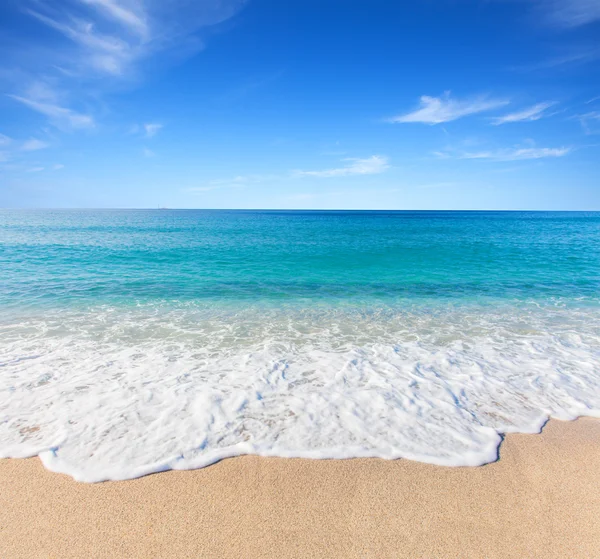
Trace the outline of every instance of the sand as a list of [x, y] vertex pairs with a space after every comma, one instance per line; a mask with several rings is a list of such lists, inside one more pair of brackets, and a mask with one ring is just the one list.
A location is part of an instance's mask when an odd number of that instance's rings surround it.
[[37, 458], [25, 460], [0, 460], [0, 558], [163, 558], [178, 557], [292, 558], [325, 557], [354, 558], [600, 558], [600, 420], [582, 419], [572, 422], [551, 421], [540, 435], [508, 435], [501, 448], [501, 460], [480, 468], [445, 468], [403, 460], [360, 459], [319, 461], [248, 456], [225, 460], [203, 470], [162, 473], [131, 481], [83, 484], [45, 470]]

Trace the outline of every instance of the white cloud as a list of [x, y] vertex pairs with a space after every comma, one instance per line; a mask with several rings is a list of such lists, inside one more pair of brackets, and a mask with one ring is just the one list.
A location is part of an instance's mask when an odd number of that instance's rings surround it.
[[52, 170], [57, 171], [63, 169], [65, 166], [62, 164], [55, 164], [54, 166], [53, 164]]
[[388, 158], [380, 155], [374, 155], [365, 159], [357, 158], [347, 158], [343, 160], [349, 162], [346, 166], [324, 170], [308, 171], [299, 170], [293, 172], [293, 176], [302, 177], [308, 176], [321, 178], [360, 175], [380, 174], [389, 168]]
[[34, 99], [15, 95], [8, 95], [12, 98], [34, 110], [49, 117], [52, 122], [59, 127], [65, 127], [75, 129], [93, 128], [96, 125], [92, 116], [76, 112], [72, 110], [52, 103], [39, 101]]
[[27, 172], [34, 173], [35, 173], [39, 172], [44, 171], [45, 168], [43, 167], [35, 167], [27, 169]]
[[523, 110], [498, 117], [493, 118], [493, 124], [498, 125], [515, 122], [528, 121], [535, 121], [549, 115], [544, 114], [547, 109], [555, 105], [555, 102], [542, 102]]
[[458, 155], [458, 159], [476, 159], [498, 161], [511, 161], [532, 160], [546, 158], [555, 158], [565, 156], [571, 152], [573, 148], [567, 147], [554, 148], [520, 147], [515, 147], [489, 151], [473, 152], [465, 152]]
[[540, 62], [533, 64], [528, 64], [512, 67], [513, 70], [524, 72], [538, 71], [571, 66], [582, 65], [592, 62], [600, 58], [600, 49], [587, 49], [583, 50], [572, 51], [566, 54], [549, 58]]
[[101, 72], [120, 75], [127, 63], [134, 57], [135, 51], [130, 44], [117, 36], [106, 35], [97, 32], [94, 22], [73, 17], [69, 17], [62, 20], [55, 19], [36, 11], [28, 10], [29, 14], [41, 22], [59, 32], [84, 51], [77, 56], [75, 67], [79, 71], [85, 68], [92, 68]]
[[577, 118], [581, 119], [600, 120], [600, 111], [593, 111], [580, 115], [578, 115]]
[[491, 99], [485, 96], [469, 99], [460, 100], [451, 98], [448, 92], [442, 97], [421, 96], [420, 101], [420, 107], [414, 111], [409, 113], [391, 118], [389, 122], [398, 123], [413, 123], [438, 124], [453, 121], [463, 117], [495, 109], [507, 105], [510, 101], [499, 99]]
[[239, 175], [228, 179], [216, 179], [209, 182], [210, 186], [218, 186], [232, 184], [240, 185], [249, 183], [254, 182], [258, 182], [262, 180], [262, 175]]
[[326, 178], [378, 174], [383, 172], [390, 167], [387, 156], [375, 155], [367, 158], [350, 158], [344, 159], [348, 164], [343, 167], [315, 171], [297, 170], [290, 171], [280, 174], [263, 174], [239, 175], [231, 178], [210, 180], [205, 185], [186, 188], [181, 191], [189, 193], [202, 193], [220, 189], [243, 188], [249, 185], [275, 181], [287, 181], [309, 177]]
[[589, 135], [596, 134], [600, 133], [600, 111], [593, 111], [573, 117], [579, 120], [583, 129], [585, 133]]
[[243, 188], [249, 184], [253, 184], [277, 180], [282, 180], [290, 176], [285, 176], [269, 174], [261, 175], [239, 175], [231, 178], [210, 180], [203, 186], [192, 187], [183, 189], [184, 192], [193, 193], [201, 193], [216, 190], [234, 188]]
[[155, 136], [163, 127], [163, 125], [162, 124], [154, 123], [146, 123], [148, 124], [144, 124], [144, 126], [145, 134], [147, 138], [151, 138]]
[[149, 33], [148, 24], [143, 8], [143, 4], [139, 3], [133, 3], [129, 6], [125, 7], [115, 0], [80, 0], [86, 4], [91, 5], [104, 12], [108, 16], [132, 32], [140, 34], [143, 38]]
[[143, 152], [144, 157], [148, 158], [152, 158], [156, 156], [155, 152], [147, 148], [143, 148], [142, 154]]
[[[104, 90], [115, 87], [116, 82], [139, 80], [146, 66], [157, 67], [161, 61], [156, 59], [160, 53], [172, 55], [167, 60], [189, 56], [204, 48], [198, 32], [234, 17], [243, 7], [247, 0], [168, 0], [64, 0], [60, 2], [49, 0], [19, 0], [19, 8], [37, 24], [27, 35], [5, 48], [12, 60], [2, 62], [19, 68], [13, 79], [16, 85], [12, 97], [30, 108], [47, 116], [59, 128], [77, 129], [92, 128], [95, 123], [96, 106], [107, 112], [102, 99]], [[71, 108], [86, 105], [85, 114]], [[43, 87], [35, 89], [29, 86], [33, 82]], [[150, 58], [154, 59], [151, 65], [146, 63]], [[24, 50], [21, 41], [28, 46]]]
[[9, 137], [0, 133], [0, 146], [6, 146], [12, 143], [12, 139]]
[[538, 0], [538, 6], [539, 10], [544, 12], [546, 18], [550, 23], [559, 27], [572, 28], [592, 23], [596, 21], [600, 20], [600, 2], [597, 0]]
[[203, 28], [217, 24], [234, 16], [245, 5], [245, 0], [230, 0], [189, 2], [189, 0], [87, 0], [75, 0], [52, 4], [37, 0], [25, 0], [25, 4], [36, 8], [25, 10], [30, 16], [59, 33], [72, 43], [72, 49], [60, 50], [60, 67], [64, 74], [109, 75], [119, 77], [130, 77], [139, 63], [150, 56], [173, 47], [187, 47], [188, 51], [198, 50], [203, 44], [193, 38], [194, 33]]
[[50, 146], [50, 144], [46, 142], [33, 138], [31, 138], [23, 143], [20, 150], [27, 151], [34, 151], [44, 149]]

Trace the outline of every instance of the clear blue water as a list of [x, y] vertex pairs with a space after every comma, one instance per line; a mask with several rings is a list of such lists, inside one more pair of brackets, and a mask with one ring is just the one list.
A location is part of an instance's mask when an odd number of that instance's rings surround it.
[[0, 216], [0, 417], [0, 454], [15, 456], [40, 454], [48, 466], [86, 480], [131, 477], [159, 469], [198, 467], [225, 456], [249, 452], [280, 455], [405, 457], [443, 464], [477, 464], [494, 459], [501, 431], [537, 431], [547, 418], [597, 414], [600, 407], [600, 212], [432, 212], [84, 210], [0, 211]]
[[600, 213], [513, 212], [175, 211], [0, 211], [0, 264], [4, 272], [0, 301], [2, 308], [33, 306], [123, 304], [161, 300], [221, 303], [243, 301], [309, 304], [343, 302], [368, 305], [374, 303], [398, 304], [415, 299], [464, 301], [482, 298], [587, 300], [596, 302], [600, 294]]

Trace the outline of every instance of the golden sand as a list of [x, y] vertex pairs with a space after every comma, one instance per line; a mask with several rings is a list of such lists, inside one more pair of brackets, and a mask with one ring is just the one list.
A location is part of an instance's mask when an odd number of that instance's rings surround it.
[[600, 420], [582, 419], [574, 422], [549, 422], [542, 435], [508, 435], [502, 446], [499, 462], [478, 468], [443, 468], [405, 460], [387, 461], [378, 459], [320, 460], [264, 458], [249, 456], [229, 459], [202, 470], [162, 473], [131, 481], [83, 484], [45, 470], [38, 459], [0, 461], [0, 558], [222, 558], [297, 558], [320, 557], [359, 558], [491, 558], [589, 559], [600, 558]]

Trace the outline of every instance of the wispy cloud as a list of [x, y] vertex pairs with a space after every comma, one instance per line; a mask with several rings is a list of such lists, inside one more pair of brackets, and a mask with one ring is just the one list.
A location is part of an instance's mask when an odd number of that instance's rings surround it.
[[395, 123], [423, 123], [433, 125], [456, 120], [467, 116], [492, 110], [507, 105], [510, 101], [501, 99], [494, 99], [484, 96], [468, 99], [452, 99], [449, 92], [441, 97], [422, 96], [420, 99], [420, 104], [419, 108], [411, 112], [393, 117], [389, 121]]
[[574, 116], [573, 118], [579, 120], [584, 131], [588, 135], [600, 133], [600, 111], [593, 111]]
[[374, 155], [365, 159], [357, 158], [347, 158], [342, 161], [348, 162], [346, 166], [322, 170], [298, 170], [293, 172], [294, 176], [301, 177], [317, 177], [321, 178], [349, 176], [356, 175], [363, 175], [378, 174], [383, 172], [389, 168], [388, 158], [380, 155]]
[[556, 158], [565, 156], [571, 152], [573, 148], [564, 146], [558, 148], [518, 147], [506, 148], [494, 150], [474, 152], [459, 152], [453, 153], [449, 150], [441, 152], [436, 152], [435, 155], [442, 158], [449, 158], [496, 161], [500, 162], [532, 160], [547, 158]]
[[[198, 52], [204, 47], [199, 33], [232, 17], [242, 9], [247, 0], [201, 0], [194, 2], [186, 0], [66, 0], [59, 2], [49, 0], [21, 0], [18, 7], [39, 26], [27, 38], [27, 50], [18, 44], [9, 49], [14, 70], [12, 97], [31, 109], [45, 115], [59, 128], [79, 129], [92, 128], [101, 111], [93, 108], [102, 105], [103, 91], [123, 82], [139, 81], [150, 58], [154, 67], [169, 55], [179, 58]], [[48, 85], [47, 89], [60, 91], [61, 95], [43, 95], [30, 91], [32, 82]], [[148, 137], [159, 130], [155, 128], [147, 132]], [[83, 112], [76, 108], [86, 106]]]
[[41, 167], [34, 167], [27, 169], [27, 172], [31, 173], [35, 173], [44, 171], [45, 169], [46, 168], [39, 166]]
[[140, 135], [146, 138], [152, 138], [158, 134], [158, 133], [164, 126], [163, 124], [155, 123], [147, 123], [140, 125], [138, 124], [134, 124], [129, 128], [128, 133], [134, 135]]
[[146, 18], [146, 14], [141, 3], [136, 4], [132, 3], [131, 6], [125, 7], [115, 0], [82, 0], [83, 3], [96, 7], [99, 10], [104, 12], [104, 14], [132, 32], [138, 34], [143, 37], [147, 36], [149, 32], [148, 22]]
[[229, 178], [209, 180], [205, 185], [191, 187], [183, 189], [183, 192], [192, 193], [202, 193], [217, 190], [233, 188], [243, 188], [250, 184], [255, 184], [277, 180], [289, 179], [290, 175], [260, 174], [254, 174], [252, 175], [240, 175]]
[[148, 123], [143, 125], [143, 127], [147, 138], [151, 138], [155, 136], [163, 127], [163, 125], [162, 124], [154, 123]]
[[554, 102], [542, 102], [520, 111], [511, 113], [498, 117], [494, 117], [491, 122], [495, 125], [499, 125], [509, 123], [527, 121], [535, 121], [549, 115], [545, 113], [547, 109], [557, 104]]
[[0, 134], [0, 146], [2, 146], [2, 147], [10, 145], [12, 143], [12, 139], [6, 135]]
[[156, 156], [156, 153], [153, 151], [147, 148], [143, 148], [142, 152], [145, 158], [152, 158]]
[[514, 66], [511, 69], [515, 71], [525, 72], [538, 71], [567, 68], [583, 65], [600, 59], [600, 49], [595, 48], [591, 49], [578, 50], [551, 57], [537, 63]]
[[32, 138], [23, 143], [20, 150], [27, 151], [34, 151], [44, 149], [49, 147], [51, 145], [48, 143], [38, 139]]
[[87, 69], [93, 69], [105, 73], [118, 75], [122, 73], [126, 65], [135, 55], [135, 50], [124, 40], [118, 37], [97, 32], [93, 21], [82, 19], [72, 16], [68, 16], [63, 19], [57, 19], [33, 10], [27, 10], [27, 13], [42, 23], [55, 30], [74, 43], [83, 51], [76, 59], [75, 71], [79, 73]]
[[55, 164], [54, 166], [53, 164], [52, 170], [57, 171], [63, 169], [65, 166], [62, 164]]
[[50, 118], [51, 121], [60, 128], [78, 129], [93, 128], [95, 124], [94, 118], [90, 115], [79, 113], [71, 109], [47, 102], [40, 101], [30, 98], [14, 95], [9, 95], [9, 97]]
[[387, 170], [390, 167], [387, 156], [376, 155], [366, 158], [348, 158], [341, 160], [347, 162], [346, 166], [320, 170], [295, 170], [284, 172], [280, 174], [258, 174], [240, 175], [229, 178], [211, 180], [202, 185], [184, 188], [182, 192], [199, 194], [215, 190], [246, 187], [250, 185], [278, 181], [296, 181], [307, 178], [324, 178], [379, 174]]
[[129, 77], [137, 64], [149, 56], [186, 43], [195, 51], [202, 47], [201, 41], [190, 39], [199, 29], [217, 24], [235, 15], [245, 5], [245, 0], [231, 0], [190, 2], [186, 0], [96, 0], [72, 0], [68, 2], [53, 3], [42, 0], [25, 2], [25, 11], [39, 22], [60, 34], [72, 44], [72, 50], [61, 53], [62, 69], [75, 75], [93, 74]]
[[573, 28], [592, 23], [596, 21], [600, 20], [600, 2], [597, 0], [538, 0], [538, 10], [543, 12], [547, 21], [556, 26], [566, 28]]

